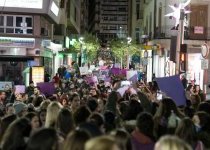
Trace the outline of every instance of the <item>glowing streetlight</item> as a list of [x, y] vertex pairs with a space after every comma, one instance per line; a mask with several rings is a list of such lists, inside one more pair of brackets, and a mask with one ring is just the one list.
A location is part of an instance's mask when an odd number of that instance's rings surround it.
[[82, 46], [84, 43], [84, 37], [80, 37], [79, 39], [80, 45], [80, 55], [79, 59], [78, 63], [79, 61], [79, 66], [82, 67], [82, 54], [83, 56], [82, 52], [83, 54], [82, 50]]

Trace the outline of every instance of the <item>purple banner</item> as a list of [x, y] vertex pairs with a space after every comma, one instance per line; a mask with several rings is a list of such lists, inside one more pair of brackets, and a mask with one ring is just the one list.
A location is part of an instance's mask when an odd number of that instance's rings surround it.
[[111, 68], [111, 74], [117, 75], [121, 74], [121, 69], [117, 68]]
[[173, 76], [160, 78], [156, 78], [156, 80], [158, 84], [160, 90], [165, 93], [165, 94], [173, 99], [177, 106], [184, 105], [186, 105], [186, 101], [184, 88], [181, 82], [179, 75], [177, 75]]
[[37, 87], [39, 87], [41, 92], [42, 93], [46, 96], [52, 96], [55, 92], [55, 87], [53, 82], [43, 82], [41, 83], [37, 83]]

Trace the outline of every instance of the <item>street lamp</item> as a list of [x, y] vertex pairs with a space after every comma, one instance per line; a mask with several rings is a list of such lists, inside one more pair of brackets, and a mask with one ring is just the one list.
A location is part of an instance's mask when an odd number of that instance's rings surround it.
[[127, 53], [127, 61], [126, 68], [129, 69], [129, 65], [130, 61], [129, 58], [130, 60], [129, 49], [129, 44], [131, 44], [132, 38], [131, 37], [127, 37], [127, 42], [128, 46]]
[[80, 45], [80, 52], [79, 61], [78, 62], [80, 67], [82, 67], [82, 55], [83, 51], [82, 53], [82, 47], [84, 43], [84, 37], [80, 37], [79, 39]]

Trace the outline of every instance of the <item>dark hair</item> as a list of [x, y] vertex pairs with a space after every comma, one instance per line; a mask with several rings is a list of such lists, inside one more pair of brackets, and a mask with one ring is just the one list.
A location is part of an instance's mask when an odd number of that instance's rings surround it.
[[26, 150], [58, 150], [58, 139], [57, 134], [55, 129], [51, 128], [44, 128], [40, 130], [33, 134], [30, 138], [28, 142]]
[[196, 129], [192, 120], [191, 119], [186, 117], [187, 118], [182, 119], [177, 128], [175, 132], [175, 133], [178, 137], [182, 139], [186, 142], [187, 142], [194, 147], [196, 145], [197, 141], [196, 133]]
[[63, 150], [84, 150], [84, 146], [86, 142], [90, 139], [90, 135], [88, 134], [89, 133], [83, 130], [76, 130], [71, 132], [70, 132], [67, 137], [64, 143]]
[[69, 99], [71, 103], [75, 97], [80, 97], [78, 93], [73, 93], [70, 97]]
[[199, 104], [198, 107], [197, 111], [203, 111], [209, 114], [210, 116], [210, 103], [207, 102], [203, 102]]
[[75, 125], [74, 126], [74, 122], [72, 114], [69, 109], [65, 108], [62, 108], [59, 113], [58, 115], [57, 122], [57, 127], [61, 133], [64, 137], [65, 138], [68, 133], [72, 130], [73, 130]]
[[141, 103], [140, 103], [136, 100], [130, 100], [128, 107], [128, 109], [126, 113], [126, 115], [124, 119], [127, 120], [136, 120], [137, 115], [143, 111], [143, 109], [141, 105]]
[[154, 134], [153, 136], [154, 126], [154, 121], [152, 115], [146, 112], [143, 112], [141, 113], [137, 116], [136, 125], [140, 132], [154, 140]]
[[112, 134], [115, 138], [121, 150], [130, 150], [132, 149], [131, 138], [129, 133], [125, 130], [121, 129], [116, 129], [118, 130], [113, 131]]
[[98, 106], [97, 99], [92, 97], [88, 99], [87, 104], [88, 108], [92, 111], [90, 112], [94, 112], [97, 108]]
[[82, 107], [79, 107], [76, 111], [73, 116], [74, 118], [75, 124], [78, 125], [82, 123], [86, 122], [91, 113], [89, 109], [85, 106], [80, 106]]
[[2, 149], [5, 150], [20, 150], [25, 149], [26, 145], [24, 138], [27, 137], [29, 137], [31, 129], [31, 126], [29, 120], [25, 118], [18, 118], [20, 119], [16, 119], [12, 124], [10, 124], [3, 137], [1, 141]]
[[7, 117], [2, 118], [0, 125], [0, 142], [5, 132], [8, 127], [17, 117], [17, 116], [13, 114], [14, 115], [5, 116]]
[[93, 113], [90, 117], [90, 122], [94, 123], [96, 126], [101, 127], [103, 124], [104, 126], [104, 120], [103, 116], [99, 113]]
[[114, 128], [115, 130], [116, 125], [115, 118], [116, 118], [115, 114], [111, 111], [105, 111], [104, 115], [105, 125], [104, 123], [106, 132], [109, 132], [113, 130]]
[[34, 112], [30, 112], [26, 114], [25, 117], [31, 121], [33, 118], [33, 117], [37, 116], [38, 118], [38, 114]]

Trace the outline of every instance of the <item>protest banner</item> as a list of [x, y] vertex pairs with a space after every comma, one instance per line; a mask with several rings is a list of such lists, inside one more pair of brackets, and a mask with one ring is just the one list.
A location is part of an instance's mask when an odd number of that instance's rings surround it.
[[159, 87], [160, 91], [166, 94], [166, 96], [171, 97], [173, 99], [177, 106], [186, 105], [186, 102], [185, 91], [180, 79], [179, 75], [177, 75], [173, 76], [160, 78], [156, 78], [156, 81]]
[[15, 85], [15, 94], [21, 93], [25, 93], [25, 87], [26, 89], [25, 85]]
[[80, 73], [80, 75], [87, 75], [88, 73], [88, 67], [86, 66], [82, 67], [79, 67]]
[[37, 83], [37, 87], [39, 87], [41, 92], [42, 93], [46, 96], [52, 96], [55, 92], [55, 87], [53, 82], [43, 82], [41, 83]]
[[133, 70], [128, 71], [126, 72], [126, 76], [127, 80], [132, 81], [132, 83], [134, 83], [138, 81], [138, 75], [137, 71]]

